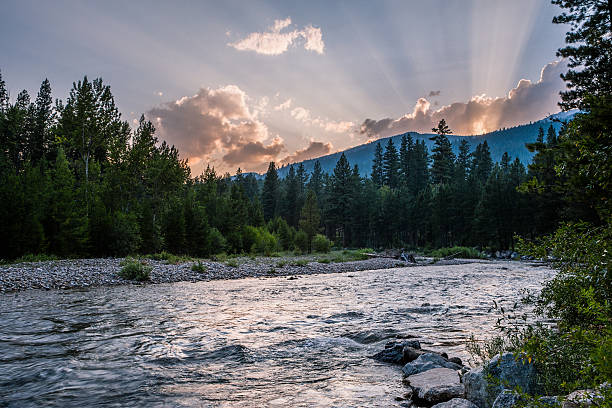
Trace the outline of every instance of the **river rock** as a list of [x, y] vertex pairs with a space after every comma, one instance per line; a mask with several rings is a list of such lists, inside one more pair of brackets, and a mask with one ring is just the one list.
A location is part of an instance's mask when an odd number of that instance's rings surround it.
[[[500, 356], [498, 354], [485, 365], [471, 370], [464, 375], [463, 380], [465, 387], [466, 398], [481, 408], [491, 408], [498, 395], [505, 389], [514, 389], [518, 387], [525, 393], [530, 394], [535, 391], [535, 367], [533, 363], [529, 363], [525, 358], [516, 359], [512, 353], [506, 353]], [[490, 376], [493, 380], [490, 383], [487, 378]]]
[[462, 369], [460, 365], [451, 362], [440, 355], [435, 353], [426, 353], [421, 355], [415, 360], [406, 364], [402, 369], [403, 373], [407, 376], [409, 376], [427, 371], [436, 368], [448, 368], [454, 370]]
[[585, 390], [578, 390], [571, 393], [567, 396], [562, 405], [562, 408], [586, 408], [590, 407], [594, 404], [599, 405], [598, 403], [603, 399], [601, 393], [594, 390], [589, 389]]
[[385, 345], [385, 349], [371, 357], [379, 361], [395, 364], [404, 364], [408, 361], [405, 358], [405, 354], [404, 350], [406, 349], [419, 351], [420, 356], [420, 342], [416, 340], [405, 340], [400, 342], [396, 341], [389, 342]]
[[460, 380], [458, 373], [454, 370], [447, 368], [435, 368], [415, 375], [407, 376], [406, 381], [413, 390], [413, 400], [419, 404], [430, 405], [448, 401], [454, 398], [460, 398], [464, 396], [464, 387]]
[[516, 392], [511, 390], [505, 389], [498, 395], [493, 404], [493, 408], [502, 408], [525, 407], [532, 407], [542, 408], [547, 406], [554, 407], [559, 407], [559, 402], [558, 397], [552, 396], [542, 396], [537, 398], [537, 402], [533, 403], [530, 401], [526, 401]]
[[477, 406], [468, 400], [467, 400], [463, 398], [453, 398], [451, 400], [433, 405], [432, 408], [478, 408]]

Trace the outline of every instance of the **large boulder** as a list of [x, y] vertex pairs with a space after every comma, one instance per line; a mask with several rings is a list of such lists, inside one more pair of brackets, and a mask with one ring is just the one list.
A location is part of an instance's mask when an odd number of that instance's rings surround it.
[[451, 400], [433, 405], [432, 408], [479, 408], [474, 404], [468, 400], [467, 400], [463, 398], [453, 398]]
[[464, 387], [457, 372], [455, 370], [447, 368], [435, 368], [424, 372], [407, 377], [406, 381], [413, 391], [412, 399], [418, 404], [427, 406], [448, 401], [454, 398], [462, 398], [464, 395]]
[[466, 398], [481, 408], [491, 408], [498, 395], [505, 389], [513, 390], [519, 388], [523, 393], [531, 394], [535, 391], [536, 379], [535, 365], [523, 357], [515, 358], [514, 354], [510, 353], [506, 353], [502, 355], [498, 355], [492, 359], [485, 365], [471, 370], [464, 375], [463, 380]]
[[539, 396], [536, 401], [530, 401], [523, 398], [515, 391], [505, 389], [498, 395], [493, 404], [493, 408], [502, 408], [525, 407], [535, 407], [540, 408], [551, 407], [559, 407], [559, 399], [554, 396]]
[[440, 355], [435, 353], [426, 353], [420, 355], [417, 359], [406, 364], [402, 369], [403, 373], [407, 376], [409, 376], [430, 370], [434, 368], [447, 368], [455, 370], [460, 370], [462, 366], [449, 361]]

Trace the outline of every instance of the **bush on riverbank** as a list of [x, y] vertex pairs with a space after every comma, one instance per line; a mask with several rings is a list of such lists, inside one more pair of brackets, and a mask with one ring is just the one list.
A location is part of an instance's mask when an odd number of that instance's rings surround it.
[[313, 244], [312, 242], [313, 249], [315, 252], [326, 253], [330, 252], [331, 248], [331, 241], [324, 236], [325, 235], [317, 234], [313, 239]]
[[[507, 310], [496, 304], [497, 309], [501, 315], [498, 321], [500, 335], [482, 344], [473, 341], [468, 348], [483, 360], [505, 351], [525, 353], [528, 359], [535, 362], [538, 374], [538, 393], [545, 395], [563, 395], [578, 389], [595, 388], [604, 383], [612, 381], [612, 296], [612, 277], [609, 272], [612, 261], [612, 225], [596, 227], [586, 223], [576, 223], [562, 225], [555, 233], [532, 242], [520, 239], [518, 247], [521, 253], [539, 258], [551, 259], [554, 267], [560, 272], [551, 280], [546, 283], [538, 295], [529, 294], [523, 298], [523, 302], [534, 306], [535, 319], [546, 323], [527, 324], [528, 318], [513, 309]], [[607, 402], [612, 401], [612, 389], [602, 391]]]
[[123, 267], [119, 273], [119, 276], [124, 279], [131, 280], [142, 281], [146, 281], [150, 279], [150, 273], [152, 268], [143, 261], [138, 260], [133, 258], [126, 258], [119, 264]]

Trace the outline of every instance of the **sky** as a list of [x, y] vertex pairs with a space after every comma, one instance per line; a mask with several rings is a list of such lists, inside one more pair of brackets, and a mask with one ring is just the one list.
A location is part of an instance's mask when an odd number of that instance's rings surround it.
[[3, 0], [0, 30], [0, 70], [13, 98], [22, 88], [35, 95], [43, 78], [50, 79], [55, 98], [65, 99], [73, 82], [87, 75], [90, 79], [100, 77], [110, 85], [123, 118], [134, 124], [142, 113], [156, 125], [158, 137], [176, 145], [196, 176], [209, 164], [220, 171], [265, 171], [269, 161], [285, 164], [319, 156], [406, 131], [427, 132], [443, 117], [455, 134], [472, 135], [534, 121], [559, 111], [557, 93], [565, 87], [559, 76], [566, 67], [554, 54], [562, 46], [567, 28], [550, 23], [558, 9], [545, 0], [313, 1], [55, 1]]

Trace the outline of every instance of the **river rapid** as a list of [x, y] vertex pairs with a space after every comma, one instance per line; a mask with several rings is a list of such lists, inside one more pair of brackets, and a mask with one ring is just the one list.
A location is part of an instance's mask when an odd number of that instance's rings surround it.
[[191, 283], [106, 287], [83, 290], [26, 291], [0, 295], [0, 407], [69, 407], [122, 406], [149, 407], [174, 406], [229, 407], [289, 406], [296, 407], [371, 407], [400, 406], [395, 397], [406, 393], [399, 368], [368, 358], [383, 348], [385, 343], [399, 335], [415, 335], [425, 348], [440, 350], [467, 360], [465, 345], [471, 333], [481, 338], [492, 334], [497, 315], [490, 311], [494, 301], [513, 305], [523, 289], [537, 290], [554, 272], [544, 266], [518, 262], [481, 262], [458, 265], [424, 266], [349, 273], [287, 277], [252, 278]]

